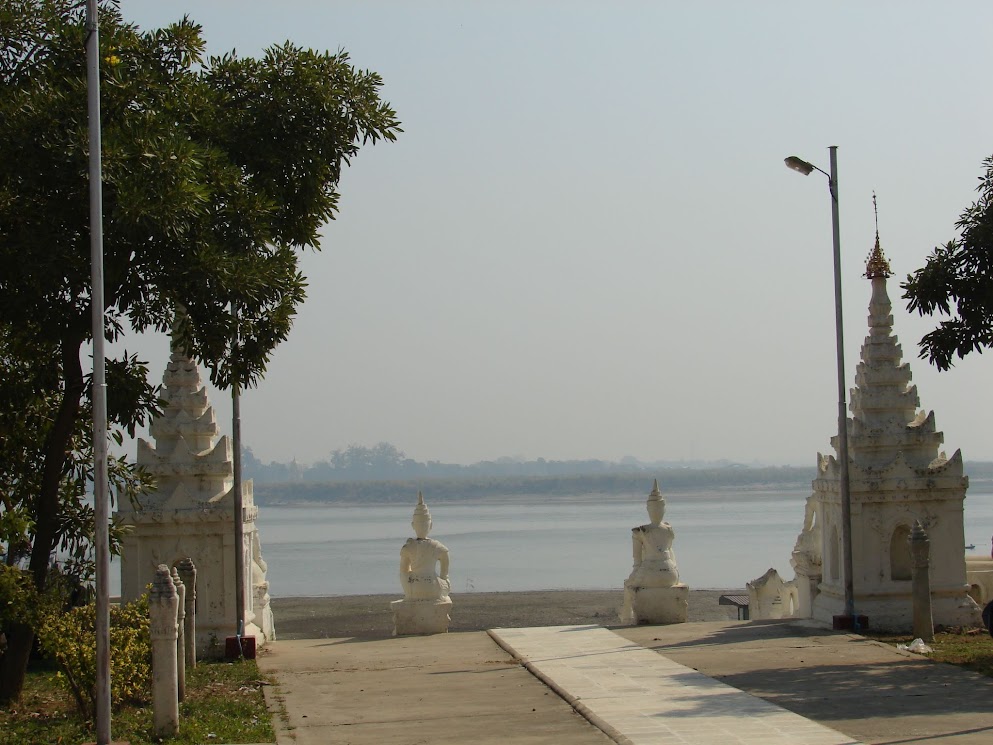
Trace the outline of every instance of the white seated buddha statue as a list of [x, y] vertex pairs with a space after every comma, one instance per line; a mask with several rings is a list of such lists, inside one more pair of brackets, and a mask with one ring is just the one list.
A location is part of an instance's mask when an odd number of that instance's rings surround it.
[[656, 478], [646, 504], [650, 522], [632, 529], [633, 569], [624, 583], [624, 604], [620, 612], [622, 623], [666, 623], [685, 622], [686, 616], [688, 587], [679, 583], [679, 573], [673, 550], [674, 531], [669, 523], [663, 521], [665, 506]]
[[406, 599], [415, 600], [446, 600], [451, 587], [448, 576], [449, 564], [449, 553], [447, 548], [438, 541], [427, 537], [432, 527], [431, 517], [420, 490], [411, 525], [417, 538], [409, 538], [400, 550], [400, 575]]
[[435, 634], [447, 632], [450, 621], [449, 613], [452, 603], [449, 594], [451, 587], [449, 576], [449, 551], [441, 542], [427, 537], [433, 525], [431, 517], [420, 490], [411, 525], [417, 537], [407, 539], [400, 551], [400, 579], [404, 593], [404, 599], [391, 602], [395, 635]]

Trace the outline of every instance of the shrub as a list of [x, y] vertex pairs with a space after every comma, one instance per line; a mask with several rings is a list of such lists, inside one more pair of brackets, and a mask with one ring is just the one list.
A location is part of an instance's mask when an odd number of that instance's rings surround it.
[[40, 606], [39, 597], [29, 573], [15, 566], [10, 566], [0, 563], [0, 631], [14, 622], [25, 623], [33, 627], [38, 621], [37, 611]]
[[[95, 605], [91, 603], [73, 609], [66, 613], [51, 614], [43, 621], [38, 635], [43, 653], [56, 662], [60, 670], [59, 680], [72, 695], [82, 716], [92, 722], [95, 718], [96, 660]], [[148, 596], [144, 595], [134, 602], [111, 608], [110, 619], [110, 653], [111, 697], [114, 704], [125, 702], [138, 703], [148, 700], [151, 677], [151, 645], [149, 625]]]
[[15, 624], [23, 624], [36, 631], [42, 621], [50, 614], [62, 608], [64, 601], [62, 584], [52, 582], [44, 593], [39, 593], [35, 588], [32, 576], [29, 572], [18, 567], [0, 563], [0, 658], [5, 653], [6, 635]]

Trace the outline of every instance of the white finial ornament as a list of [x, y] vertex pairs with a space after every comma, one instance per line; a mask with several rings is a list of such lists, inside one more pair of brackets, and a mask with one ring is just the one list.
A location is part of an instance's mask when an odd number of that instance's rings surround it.
[[415, 532], [417, 539], [422, 540], [426, 539], [432, 527], [431, 515], [423, 498], [422, 492], [418, 490], [418, 500], [414, 510], [413, 517], [411, 525]]

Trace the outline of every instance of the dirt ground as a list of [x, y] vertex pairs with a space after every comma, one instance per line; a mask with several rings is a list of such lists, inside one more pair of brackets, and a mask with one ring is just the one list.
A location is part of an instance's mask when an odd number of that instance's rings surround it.
[[[474, 631], [496, 628], [583, 624], [618, 625], [618, 614], [623, 598], [622, 590], [557, 590], [551, 591], [452, 594], [451, 631]], [[277, 639], [339, 638], [348, 637], [373, 639], [391, 637], [393, 627], [390, 602], [402, 598], [398, 595], [360, 595], [356, 596], [272, 598]], [[744, 590], [691, 590], [689, 598], [688, 621], [721, 621], [737, 619], [736, 607], [718, 605], [721, 594], [744, 594]]]

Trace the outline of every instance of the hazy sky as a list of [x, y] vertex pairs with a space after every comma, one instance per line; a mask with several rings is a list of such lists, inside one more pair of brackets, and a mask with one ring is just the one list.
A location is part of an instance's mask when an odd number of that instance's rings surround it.
[[[993, 360], [978, 356], [941, 375], [917, 358], [917, 341], [935, 322], [907, 314], [898, 283], [937, 245], [955, 236], [954, 221], [973, 200], [983, 158], [993, 153], [993, 98], [988, 94], [993, 4], [987, 2], [495, 2], [403, 2], [122, 0], [125, 17], [148, 29], [188, 15], [203, 25], [210, 52], [254, 55], [283, 40], [319, 49], [347, 49], [357, 67], [377, 70], [405, 131], [396, 142], [363, 149], [341, 179], [341, 215], [324, 229], [323, 251], [302, 260], [311, 287], [289, 340], [276, 350], [266, 381], [243, 397], [243, 437], [261, 459], [313, 461], [351, 443], [391, 442], [415, 459], [467, 462], [496, 457], [706, 459], [812, 464], [836, 430], [836, 379], [830, 207], [826, 178], [786, 170], [782, 158], [795, 154], [828, 170], [828, 145], [838, 145], [847, 378], [851, 387], [865, 329], [870, 283], [860, 276], [874, 237], [871, 191], [878, 192], [882, 244], [896, 275], [889, 281], [897, 328], [924, 407], [934, 410], [949, 452], [961, 447], [966, 459], [993, 459]], [[164, 338], [143, 338], [127, 344], [148, 359], [158, 380], [168, 352]], [[211, 394], [225, 433], [230, 431], [228, 393]]]

